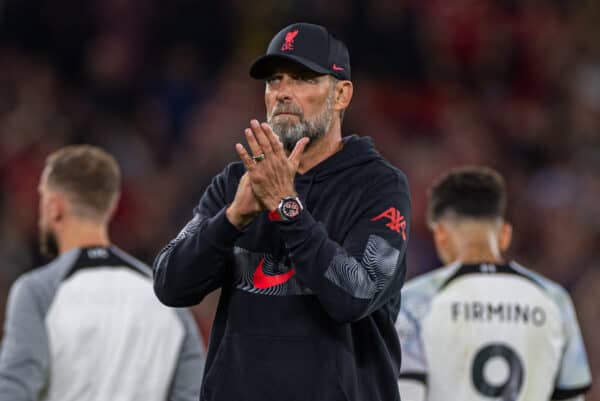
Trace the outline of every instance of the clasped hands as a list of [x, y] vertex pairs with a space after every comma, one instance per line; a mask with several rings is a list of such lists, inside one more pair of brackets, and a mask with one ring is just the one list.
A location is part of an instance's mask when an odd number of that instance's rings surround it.
[[302, 155], [309, 141], [307, 137], [300, 139], [296, 144], [292, 152], [288, 156], [279, 138], [267, 123], [260, 123], [256, 120], [252, 120], [249, 128], [245, 129], [245, 135], [250, 151], [249, 153], [241, 143], [236, 143], [236, 150], [246, 169], [246, 173], [241, 178], [233, 201], [226, 211], [226, 215], [229, 221], [240, 230], [250, 224], [256, 215], [263, 211], [270, 211], [276, 209], [281, 199], [288, 196], [296, 196], [294, 185], [294, 178], [298, 169]]

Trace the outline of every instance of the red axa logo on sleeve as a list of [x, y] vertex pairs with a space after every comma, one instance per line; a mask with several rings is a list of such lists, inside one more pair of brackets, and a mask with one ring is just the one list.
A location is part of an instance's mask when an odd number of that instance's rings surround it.
[[401, 212], [392, 206], [385, 211], [377, 216], [371, 219], [370, 221], [376, 221], [385, 218], [390, 220], [385, 226], [396, 232], [401, 234], [404, 241], [406, 241], [406, 225], [407, 225], [405, 217], [401, 213]]
[[281, 51], [289, 51], [294, 50], [294, 43], [295, 39], [299, 32], [298, 28], [296, 30], [288, 32], [285, 37], [284, 42], [281, 48]]

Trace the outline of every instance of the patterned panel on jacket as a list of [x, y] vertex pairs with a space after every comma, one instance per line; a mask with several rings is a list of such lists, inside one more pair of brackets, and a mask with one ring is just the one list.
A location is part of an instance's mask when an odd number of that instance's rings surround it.
[[355, 258], [343, 253], [336, 255], [325, 273], [325, 277], [343, 290], [360, 299], [369, 299], [384, 288], [386, 284], [393, 276], [396, 269], [400, 252], [389, 244], [384, 238], [374, 235], [370, 235], [365, 250], [362, 260], [360, 264]]

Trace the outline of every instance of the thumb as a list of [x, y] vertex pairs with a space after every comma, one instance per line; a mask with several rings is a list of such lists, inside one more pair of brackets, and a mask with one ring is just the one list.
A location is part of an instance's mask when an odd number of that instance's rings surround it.
[[297, 142], [292, 152], [288, 158], [288, 159], [293, 165], [296, 170], [299, 166], [300, 160], [306, 147], [310, 140], [308, 137], [304, 137], [297, 141]]

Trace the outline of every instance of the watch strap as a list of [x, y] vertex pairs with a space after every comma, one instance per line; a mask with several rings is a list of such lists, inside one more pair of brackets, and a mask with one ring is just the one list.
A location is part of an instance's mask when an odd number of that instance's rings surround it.
[[271, 221], [281, 221], [282, 219], [280, 214], [279, 213], [278, 209], [274, 209], [268, 213], [268, 219]]

